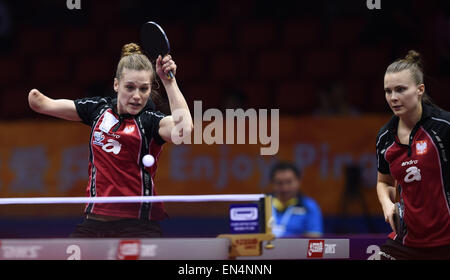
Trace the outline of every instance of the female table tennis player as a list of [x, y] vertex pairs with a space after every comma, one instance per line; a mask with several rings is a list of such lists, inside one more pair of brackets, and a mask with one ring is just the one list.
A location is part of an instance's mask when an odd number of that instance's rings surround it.
[[[91, 126], [89, 168], [88, 196], [151, 196], [156, 194], [153, 180], [155, 175], [158, 157], [165, 142], [173, 142], [171, 137], [172, 129], [177, 128], [181, 134], [189, 135], [192, 128], [192, 118], [185, 100], [177, 85], [176, 79], [167, 78], [170, 70], [175, 75], [177, 67], [170, 55], [163, 57], [159, 56], [156, 61], [156, 73], [152, 64], [138, 45], [131, 43], [122, 47], [122, 56], [118, 65], [114, 82], [114, 89], [117, 94], [116, 98], [101, 97], [85, 98], [76, 100], [58, 99], [51, 99], [34, 88], [29, 94], [29, 105], [36, 112], [72, 121], [80, 121]], [[161, 237], [161, 230], [157, 221], [163, 219], [166, 215], [162, 203], [108, 203], [94, 204], [86, 204], [84, 221], [78, 225], [70, 237]], [[175, 110], [181, 113], [182, 118], [174, 119], [171, 114], [167, 116], [155, 110], [151, 95], [158, 94], [152, 90], [157, 74], [167, 93], [172, 115]], [[149, 168], [143, 166], [142, 157], [150, 153], [155, 159], [155, 164]]]
[[[379, 131], [376, 142], [378, 169], [377, 191], [386, 221], [390, 223], [393, 230], [385, 244], [380, 248], [381, 259], [450, 259], [450, 113], [439, 108], [432, 103], [425, 91], [423, 68], [419, 54], [415, 51], [409, 51], [405, 58], [397, 60], [388, 66], [384, 78], [384, 87], [386, 100], [395, 115]], [[400, 207], [396, 207], [395, 201], [396, 187], [396, 181], [400, 192]]]

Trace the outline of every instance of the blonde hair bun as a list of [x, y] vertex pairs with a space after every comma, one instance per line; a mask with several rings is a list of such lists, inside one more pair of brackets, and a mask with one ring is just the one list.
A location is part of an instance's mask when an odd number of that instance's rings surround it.
[[414, 50], [410, 50], [405, 57], [405, 60], [409, 61], [413, 63], [421, 64], [421, 54]]
[[135, 54], [143, 54], [142, 49], [140, 46], [135, 43], [130, 43], [128, 44], [127, 44], [122, 47], [121, 58], [123, 58], [123, 57]]
[[131, 70], [142, 71], [142, 70], [151, 72], [152, 81], [155, 76], [154, 68], [146, 55], [144, 55], [141, 47], [135, 43], [129, 43], [122, 47], [121, 57], [117, 67], [116, 74], [116, 78], [120, 80], [124, 68]]

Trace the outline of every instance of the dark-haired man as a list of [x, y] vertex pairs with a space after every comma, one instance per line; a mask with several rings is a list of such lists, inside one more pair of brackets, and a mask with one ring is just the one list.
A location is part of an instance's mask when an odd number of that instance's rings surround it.
[[297, 237], [301, 236], [308, 237], [320, 237], [323, 233], [323, 226], [321, 210], [317, 203], [313, 199], [306, 196], [300, 192], [301, 180], [301, 174], [294, 164], [286, 162], [278, 162], [272, 169], [270, 175], [273, 191], [273, 216], [274, 220], [273, 227], [273, 232], [278, 238], [283, 237]]

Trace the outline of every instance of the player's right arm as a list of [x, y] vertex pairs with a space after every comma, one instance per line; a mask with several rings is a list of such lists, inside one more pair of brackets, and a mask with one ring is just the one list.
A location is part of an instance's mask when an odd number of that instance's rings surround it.
[[59, 118], [72, 121], [82, 121], [76, 109], [74, 101], [66, 99], [52, 99], [46, 96], [40, 92], [36, 89], [32, 89], [29, 94], [28, 99], [30, 108], [38, 113], [39, 113]]
[[383, 210], [385, 221], [389, 223], [394, 232], [396, 232], [395, 221], [394, 223], [395, 205], [395, 196], [396, 194], [395, 181], [391, 174], [385, 174], [378, 172], [377, 185], [376, 187], [377, 191], [378, 198]]

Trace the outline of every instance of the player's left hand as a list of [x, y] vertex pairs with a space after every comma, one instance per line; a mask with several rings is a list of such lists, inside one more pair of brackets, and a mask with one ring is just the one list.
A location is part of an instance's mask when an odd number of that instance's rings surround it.
[[159, 55], [156, 61], [156, 70], [157, 74], [160, 78], [162, 81], [166, 81], [170, 80], [169, 74], [170, 70], [175, 77], [177, 66], [170, 55], [165, 55], [167, 56], [163, 57]]

